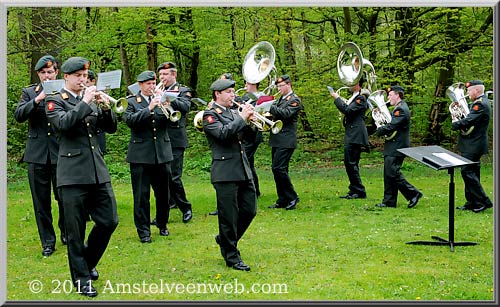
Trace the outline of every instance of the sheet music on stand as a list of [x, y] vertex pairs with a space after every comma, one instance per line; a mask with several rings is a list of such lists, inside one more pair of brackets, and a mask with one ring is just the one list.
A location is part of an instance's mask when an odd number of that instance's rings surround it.
[[98, 73], [97, 80], [96, 89], [97, 91], [101, 91], [120, 88], [122, 71], [120, 70], [115, 70], [113, 71]]
[[42, 82], [42, 84], [45, 94], [50, 94], [58, 92], [65, 86], [65, 80], [63, 79], [58, 79], [54, 80], [49, 80]]
[[136, 95], [138, 94], [140, 90], [140, 87], [137, 81], [136, 83], [134, 83], [128, 86], [128, 89], [131, 94], [135, 96]]

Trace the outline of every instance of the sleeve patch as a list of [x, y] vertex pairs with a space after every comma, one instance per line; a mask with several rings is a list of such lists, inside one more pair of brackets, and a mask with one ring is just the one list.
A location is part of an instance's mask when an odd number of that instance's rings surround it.
[[357, 98], [359, 99], [356, 99], [356, 103], [359, 104], [361, 104], [361, 99]]
[[479, 109], [479, 104], [478, 106], [477, 104], [473, 106], [473, 110], [476, 111], [480, 110]]
[[53, 111], [54, 109], [54, 104], [53, 102], [49, 102], [47, 105], [47, 109], [50, 111]]
[[210, 115], [206, 117], [207, 122], [209, 123], [213, 123], [214, 121], [213, 117]]
[[398, 116], [396, 117], [400, 116], [400, 111], [398, 110], [394, 112], [394, 116]]
[[293, 102], [292, 105], [294, 107], [295, 107], [299, 104], [297, 102]]

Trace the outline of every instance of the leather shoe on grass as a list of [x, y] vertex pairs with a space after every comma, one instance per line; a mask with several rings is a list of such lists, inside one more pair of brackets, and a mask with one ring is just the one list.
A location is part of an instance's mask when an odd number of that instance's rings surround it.
[[282, 205], [277, 203], [273, 203], [275, 204], [268, 206], [268, 208], [273, 209], [280, 208], [284, 208], [286, 207]]
[[478, 213], [483, 211], [489, 208], [492, 208], [492, 205], [481, 205], [480, 207], [472, 209], [473, 212]]
[[218, 215], [218, 210], [214, 210], [216, 211], [209, 212], [209, 215], [215, 216], [213, 215]]
[[91, 282], [90, 282], [83, 286], [82, 286], [79, 293], [84, 296], [91, 297], [96, 297], [98, 294], [96, 290], [91, 284]]
[[408, 205], [408, 208], [412, 208], [416, 206], [421, 198], [423, 197], [423, 193], [419, 192], [415, 197], [411, 199]]
[[47, 246], [43, 248], [42, 254], [44, 257], [48, 257], [52, 255], [55, 251], [55, 247], [51, 246]]
[[383, 203], [380, 203], [375, 205], [377, 207], [383, 207], [381, 208], [388, 207], [394, 208], [397, 206], [393, 205], [388, 205]]
[[168, 236], [169, 234], [169, 232], [167, 228], [163, 228], [162, 230], [161, 228], [159, 232], [160, 236]]
[[285, 209], [288, 210], [292, 210], [296, 209], [296, 207], [300, 200], [301, 199], [297, 197], [296, 199], [292, 201], [287, 205]]
[[242, 261], [239, 262], [231, 265], [229, 263], [228, 266], [229, 266], [236, 270], [246, 271], [250, 271], [250, 267], [247, 265]]
[[90, 270], [90, 276], [91, 280], [95, 281], [98, 280], [99, 276], [99, 274], [95, 267]]
[[151, 237], [150, 236], [146, 236], [141, 238], [140, 237], [140, 242], [143, 243], [152, 243]]
[[185, 223], [189, 222], [192, 218], [192, 210], [187, 210], [183, 215], [183, 217], [182, 221]]
[[366, 195], [362, 195], [355, 193], [349, 193], [343, 196], [340, 196], [340, 198], [351, 199], [365, 199], [366, 197]]

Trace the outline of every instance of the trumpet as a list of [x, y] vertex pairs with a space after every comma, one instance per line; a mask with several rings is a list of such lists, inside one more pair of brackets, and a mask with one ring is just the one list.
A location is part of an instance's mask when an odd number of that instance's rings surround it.
[[[281, 120], [273, 121], [268, 118], [262, 114], [258, 112], [254, 112], [253, 116], [254, 115], [257, 119], [256, 121], [251, 121], [251, 122], [258, 130], [263, 131], [269, 131], [269, 130], [274, 134], [276, 134], [280, 132], [283, 126], [283, 122]], [[239, 107], [240, 108], [244, 107], [243, 106], [243, 105], [233, 100], [231, 101]]]
[[[111, 104], [111, 109], [116, 113], [123, 113], [126, 109], [128, 105], [128, 103], [127, 99], [123, 97], [118, 99], [116, 99], [101, 91], [97, 91], [96, 93], [95, 91], [95, 95], [99, 95], [104, 98], [108, 100]], [[82, 83], [83, 84], [79, 84], [84, 88], [84, 90], [88, 88], [87, 86]]]
[[[157, 106], [168, 119], [172, 122], [176, 122], [180, 120], [182, 116], [181, 112], [173, 109], [169, 103], [166, 105], [162, 104], [167, 100], [168, 97], [170, 100], [170, 96], [165, 94], [167, 93], [165, 91], [162, 96], [154, 94], [154, 99], [155, 98], [159, 97], [160, 98], [160, 102]], [[160, 82], [155, 88], [155, 89], [156, 90], [152, 91], [152, 95], [157, 90], [164, 84]]]

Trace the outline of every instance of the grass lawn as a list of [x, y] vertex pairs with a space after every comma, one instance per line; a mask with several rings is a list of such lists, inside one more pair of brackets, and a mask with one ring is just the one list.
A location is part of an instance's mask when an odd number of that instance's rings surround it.
[[[455, 241], [471, 241], [479, 243], [474, 246], [457, 246], [453, 252], [446, 246], [409, 245], [409, 241], [430, 240], [432, 235], [448, 239], [448, 190], [449, 176], [446, 171], [435, 171], [407, 158], [402, 171], [406, 178], [425, 194], [414, 209], [407, 209], [407, 202], [400, 193], [398, 208], [374, 208], [383, 198], [383, 165], [361, 165], [361, 176], [367, 189], [368, 199], [348, 200], [338, 198], [347, 192], [348, 181], [343, 167], [311, 169], [291, 167], [290, 175], [301, 200], [296, 210], [267, 209], [277, 199], [271, 170], [267, 168], [258, 168], [263, 196], [259, 198], [257, 216], [239, 244], [243, 260], [252, 267], [250, 272], [236, 271], [226, 267], [214, 238], [217, 233], [217, 217], [208, 215], [215, 207], [215, 194], [207, 172], [199, 175], [185, 174], [184, 181], [188, 198], [193, 203], [194, 217], [190, 223], [184, 224], [179, 209], [172, 210], [169, 225], [170, 237], [159, 237], [157, 229], [153, 229], [153, 244], [140, 244], [133, 221], [133, 203], [131, 186], [128, 180], [114, 181], [113, 185], [117, 199], [120, 222], [98, 267], [100, 278], [94, 284], [99, 294], [94, 300], [141, 301], [214, 301], [221, 300], [244, 301], [455, 301], [494, 301], [494, 211], [489, 209], [481, 213], [455, 211]], [[10, 182], [8, 186], [7, 297], [8, 301], [27, 300], [91, 300], [72, 291], [65, 247], [58, 243], [56, 252], [49, 258], [42, 257], [27, 179]], [[482, 164], [481, 180], [486, 191], [493, 201], [493, 167], [491, 162]], [[458, 168], [455, 174], [456, 205], [464, 204], [463, 183]], [[52, 214], [57, 218], [55, 207]]]

